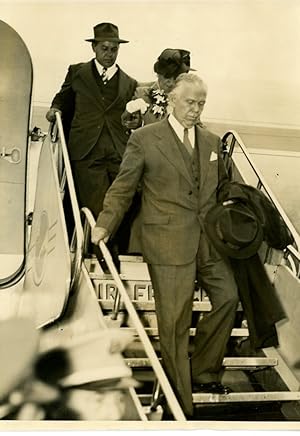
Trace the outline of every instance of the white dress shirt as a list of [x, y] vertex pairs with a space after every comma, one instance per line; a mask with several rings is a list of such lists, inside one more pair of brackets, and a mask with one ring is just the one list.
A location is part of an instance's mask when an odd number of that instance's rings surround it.
[[[106, 76], [108, 81], [113, 77], [118, 70], [118, 68], [117, 64], [113, 64], [112, 66], [106, 69]], [[102, 76], [103, 72], [103, 68], [105, 68], [96, 60], [98, 59], [94, 59], [97, 70], [98, 71], [100, 76]]]
[[[180, 140], [183, 142], [184, 134], [184, 128], [177, 120], [172, 113], [169, 116], [168, 120], [171, 126]], [[188, 134], [190, 142], [193, 148], [194, 148], [195, 144], [195, 128], [194, 126], [188, 129]]]

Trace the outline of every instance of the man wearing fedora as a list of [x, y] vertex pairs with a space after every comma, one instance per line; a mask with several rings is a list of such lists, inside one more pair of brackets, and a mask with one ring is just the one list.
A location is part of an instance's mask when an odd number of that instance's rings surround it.
[[136, 80], [127, 75], [116, 63], [120, 44], [128, 43], [128, 41], [120, 38], [117, 26], [111, 23], [100, 23], [94, 27], [94, 37], [85, 40], [92, 43], [92, 48], [95, 54], [95, 58], [87, 62], [70, 65], [64, 82], [59, 92], [55, 95], [50, 109], [46, 115], [47, 120], [51, 122], [55, 121], [55, 112], [59, 111], [62, 115], [65, 132], [78, 200], [80, 207], [88, 207], [96, 217], [102, 208], [103, 199], [108, 188], [117, 175], [128, 137], [128, 133], [121, 123], [121, 116], [128, 102], [134, 94], [137, 84]]
[[[92, 242], [98, 244], [100, 240], [106, 240], [119, 224], [130, 203], [138, 184], [142, 186], [141, 218], [142, 222], [141, 241], [143, 256], [148, 265], [154, 291], [156, 310], [160, 340], [160, 348], [164, 367], [174, 390], [186, 414], [193, 415], [192, 386], [194, 391], [227, 394], [231, 390], [220, 383], [222, 363], [226, 348], [234, 323], [238, 297], [237, 287], [229, 263], [219, 255], [207, 237], [204, 228], [204, 218], [208, 210], [217, 203], [217, 188], [223, 181], [219, 176], [218, 167], [224, 165], [221, 152], [221, 142], [219, 137], [205, 129], [199, 128], [198, 121], [206, 101], [207, 87], [197, 75], [183, 72], [176, 80], [174, 89], [169, 93], [169, 101], [173, 112], [165, 119], [136, 130], [129, 139], [119, 173], [106, 195], [103, 208], [92, 231]], [[194, 342], [195, 348], [190, 359], [188, 354], [189, 338], [196, 277], [200, 286], [206, 290], [212, 304], [212, 310], [199, 321]]]

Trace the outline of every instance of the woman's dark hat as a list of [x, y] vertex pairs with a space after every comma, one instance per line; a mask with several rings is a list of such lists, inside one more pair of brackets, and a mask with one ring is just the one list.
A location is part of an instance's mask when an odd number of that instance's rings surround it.
[[176, 78], [179, 74], [189, 72], [187, 71], [193, 70], [190, 66], [190, 52], [186, 50], [182, 49], [175, 49], [167, 48], [161, 53], [154, 65], [154, 71], [158, 74], [160, 74], [167, 78]]
[[258, 218], [246, 204], [241, 202], [226, 205], [220, 204], [213, 207], [206, 215], [204, 223], [206, 231], [211, 241], [219, 253], [232, 258], [241, 259], [245, 259], [254, 255], [258, 250], [263, 240], [263, 230]]
[[100, 23], [93, 28], [94, 32], [94, 37], [92, 38], [86, 39], [86, 41], [91, 42], [107, 41], [121, 43], [127, 43], [130, 41], [124, 40], [119, 38], [119, 31], [117, 26], [111, 23]]

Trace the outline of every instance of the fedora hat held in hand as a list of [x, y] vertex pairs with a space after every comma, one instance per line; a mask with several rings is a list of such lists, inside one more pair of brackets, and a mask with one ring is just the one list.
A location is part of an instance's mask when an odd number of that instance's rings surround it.
[[119, 38], [119, 31], [117, 26], [111, 23], [101, 23], [93, 27], [94, 33], [94, 37], [92, 38], [87, 39], [84, 41], [92, 42], [107, 41], [111, 42], [124, 43], [128, 43], [129, 41], [122, 39]]
[[207, 234], [213, 244], [219, 253], [232, 258], [241, 259], [245, 259], [254, 255], [258, 250], [263, 240], [263, 230], [258, 218], [248, 206], [242, 202], [236, 202], [228, 204], [218, 204], [211, 209], [206, 215], [204, 223]]

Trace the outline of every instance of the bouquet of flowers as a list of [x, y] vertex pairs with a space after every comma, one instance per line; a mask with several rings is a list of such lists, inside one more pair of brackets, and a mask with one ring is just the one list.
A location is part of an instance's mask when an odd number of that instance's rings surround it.
[[163, 90], [157, 89], [151, 89], [149, 93], [149, 97], [151, 102], [151, 110], [156, 117], [158, 117], [162, 118], [165, 114], [167, 110], [168, 104], [168, 100], [167, 96]]
[[135, 112], [140, 111], [142, 115], [143, 114], [147, 111], [149, 104], [145, 102], [142, 98], [137, 98], [139, 99], [132, 100], [127, 103], [126, 107], [126, 111], [130, 113], [131, 114]]

